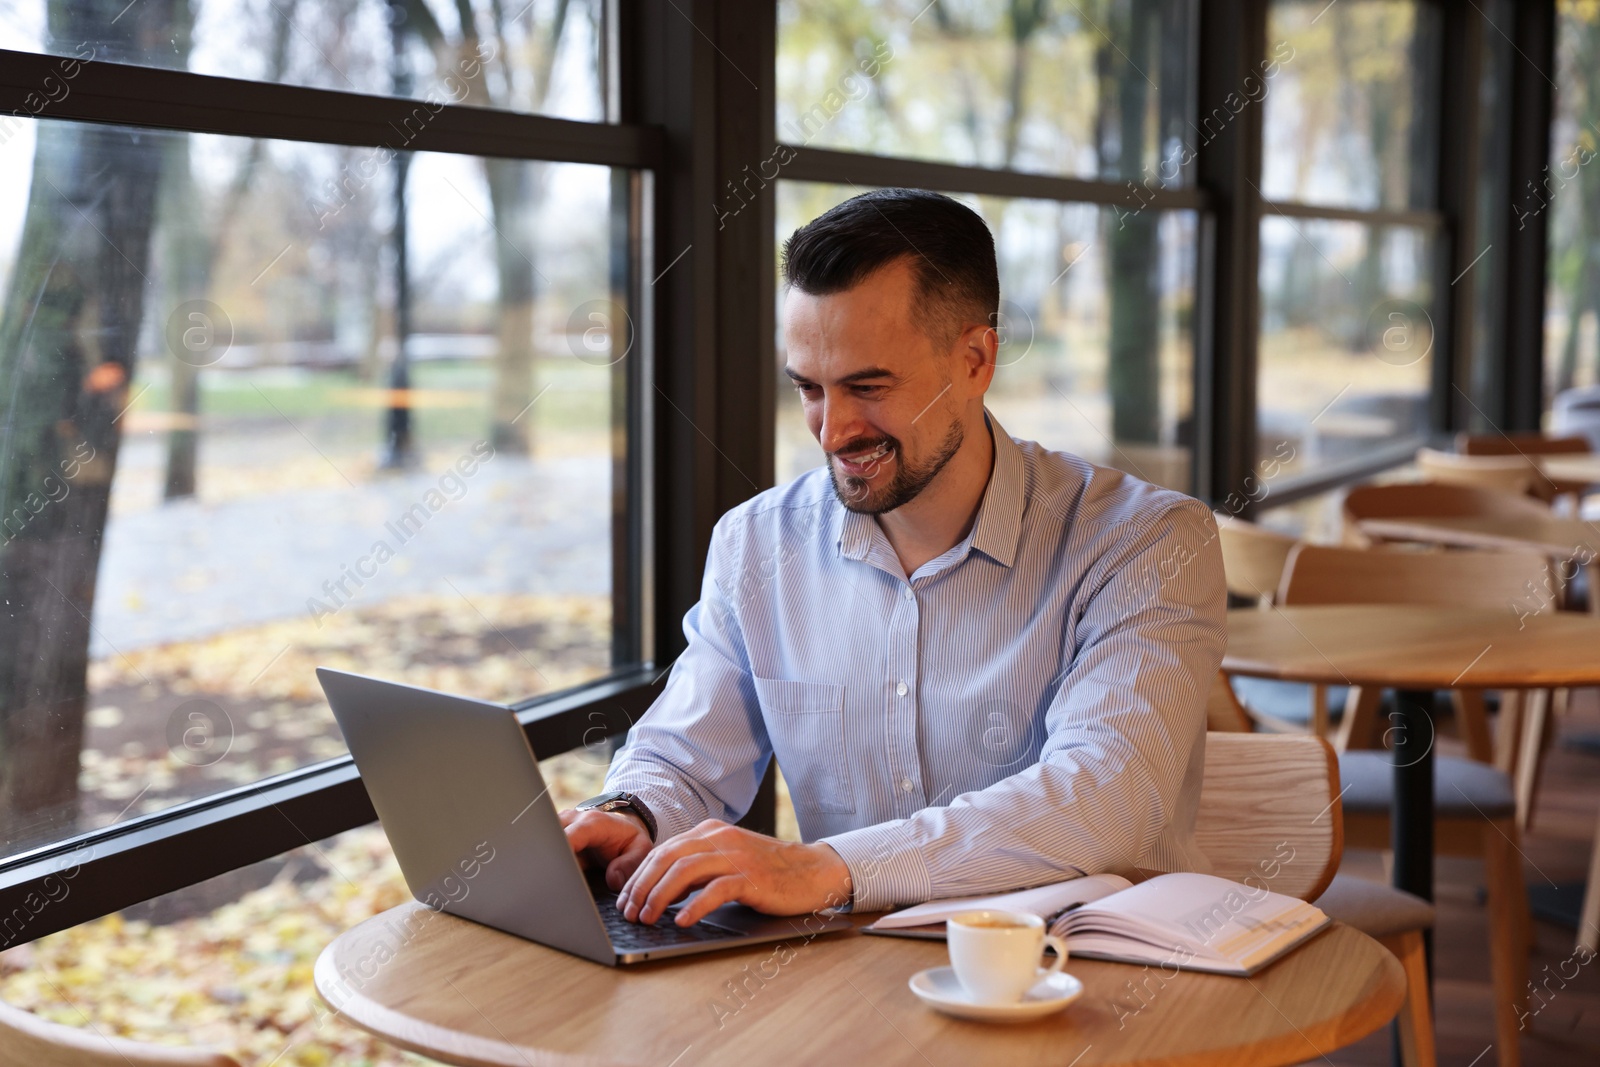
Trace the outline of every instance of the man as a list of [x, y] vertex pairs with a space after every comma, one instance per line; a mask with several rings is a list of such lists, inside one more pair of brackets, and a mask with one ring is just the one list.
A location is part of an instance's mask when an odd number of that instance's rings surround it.
[[[689, 890], [702, 890], [675, 920], [688, 926], [714, 907], [735, 900], [774, 915], [852, 904], [859, 911], [1034, 885], [1106, 870], [1207, 868], [1191, 836], [1203, 760], [1204, 705], [1225, 644], [1223, 572], [1210, 511], [1196, 500], [1006, 435], [982, 401], [996, 369], [999, 285], [992, 237], [978, 215], [943, 195], [886, 189], [857, 196], [796, 231], [784, 248], [786, 369], [828, 464], [732, 509], [715, 527], [699, 602], [684, 619], [688, 646], [607, 776], [608, 794], [561, 815], [571, 844], [587, 864], [601, 864], [627, 918], [652, 923]], [[805, 844], [780, 841], [730, 825], [747, 810], [774, 755], [790, 786]]]

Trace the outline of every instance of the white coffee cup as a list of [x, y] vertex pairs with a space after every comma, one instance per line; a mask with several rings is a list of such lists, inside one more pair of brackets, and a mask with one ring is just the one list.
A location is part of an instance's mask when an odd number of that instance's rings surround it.
[[1044, 920], [1032, 914], [1000, 910], [975, 910], [958, 914], [947, 921], [947, 938], [952, 967], [959, 981], [975, 1004], [1016, 1004], [1040, 978], [1041, 955], [1046, 944], [1055, 949], [1056, 958], [1047, 973], [1060, 972], [1068, 956], [1066, 944], [1060, 938], [1047, 934]]

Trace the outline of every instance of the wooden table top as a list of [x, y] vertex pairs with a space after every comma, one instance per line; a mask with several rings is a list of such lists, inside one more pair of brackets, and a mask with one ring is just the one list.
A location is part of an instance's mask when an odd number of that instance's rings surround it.
[[1600, 484], [1600, 453], [1570, 453], [1566, 454], [1547, 454], [1534, 457], [1541, 470], [1549, 477], [1567, 481]]
[[1556, 557], [1573, 558], [1587, 564], [1600, 554], [1600, 524], [1551, 515], [1538, 516], [1450, 518], [1440, 517], [1413, 517], [1359, 520], [1360, 528], [1370, 535], [1388, 539], [1421, 541], [1467, 547], [1499, 549], [1524, 549], [1530, 547]]
[[1372, 605], [1232, 609], [1228, 614], [1229, 638], [1222, 669], [1231, 673], [1312, 683], [1373, 685], [1405, 689], [1578, 687], [1600, 685], [1600, 620], [1588, 614], [1554, 611], [1520, 614], [1511, 604], [1503, 609]]
[[914, 972], [948, 963], [945, 944], [844, 933], [816, 939], [791, 941], [610, 969], [410, 902], [343, 933], [324, 950], [314, 967], [317, 991], [344, 1019], [400, 1046], [449, 1063], [486, 1067], [688, 1067], [785, 1063], [964, 1065], [981, 1062], [1068, 1067], [1153, 1064], [1264, 1067], [1315, 1060], [1372, 1032], [1395, 1016], [1404, 996], [1404, 973], [1396, 959], [1369, 937], [1339, 923], [1250, 979], [1072, 959], [1067, 968], [1087, 986], [1083, 997], [1062, 1012], [1035, 1022], [1002, 1026], [950, 1019], [923, 1006], [907, 987]]

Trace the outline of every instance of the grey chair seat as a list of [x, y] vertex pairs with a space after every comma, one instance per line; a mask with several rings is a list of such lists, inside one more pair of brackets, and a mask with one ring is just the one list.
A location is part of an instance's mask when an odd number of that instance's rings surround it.
[[[1307, 726], [1311, 721], [1311, 699], [1312, 687], [1308, 684], [1235, 675], [1229, 678], [1236, 696], [1249, 711], [1285, 722]], [[1345, 706], [1348, 686], [1329, 686], [1326, 692], [1326, 701], [1330, 722], [1341, 718]]]
[[1347, 875], [1337, 874], [1321, 896], [1313, 903], [1331, 917], [1376, 938], [1386, 937], [1430, 928], [1434, 925], [1435, 907], [1425, 900], [1390, 886]]
[[[1515, 813], [1515, 797], [1509, 777], [1492, 766], [1460, 757], [1436, 755], [1434, 766], [1434, 800], [1436, 817], [1510, 818]], [[1339, 767], [1343, 810], [1348, 813], [1385, 814], [1393, 807], [1393, 757], [1389, 751], [1348, 751], [1339, 757]]]

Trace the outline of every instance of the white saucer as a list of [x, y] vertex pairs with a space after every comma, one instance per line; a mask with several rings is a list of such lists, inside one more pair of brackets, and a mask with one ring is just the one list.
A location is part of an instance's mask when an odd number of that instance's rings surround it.
[[1080, 997], [1085, 988], [1077, 978], [1064, 972], [1051, 974], [1041, 968], [1039, 981], [1025, 993], [1021, 1001], [1007, 1005], [974, 1004], [949, 965], [919, 972], [910, 979], [909, 986], [916, 996], [931, 1007], [953, 1016], [982, 1021], [1005, 1022], [1027, 1021], [1057, 1012]]

